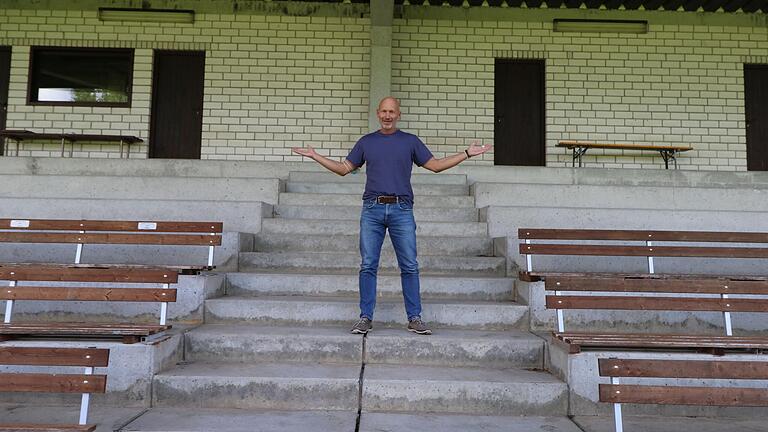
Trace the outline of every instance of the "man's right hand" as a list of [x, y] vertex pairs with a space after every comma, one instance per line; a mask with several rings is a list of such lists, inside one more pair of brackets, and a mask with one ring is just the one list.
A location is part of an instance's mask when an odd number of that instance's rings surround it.
[[311, 147], [303, 148], [299, 148], [295, 147], [291, 149], [292, 151], [293, 152], [302, 156], [310, 158], [314, 160], [316, 160], [316, 156], [319, 154], [315, 152], [314, 148], [310, 146]]

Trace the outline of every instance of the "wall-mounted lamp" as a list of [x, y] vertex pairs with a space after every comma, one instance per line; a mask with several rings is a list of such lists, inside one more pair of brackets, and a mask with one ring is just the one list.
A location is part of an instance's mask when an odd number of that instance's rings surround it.
[[194, 10], [154, 9], [142, 9], [120, 8], [98, 8], [98, 18], [102, 21], [136, 21], [153, 22], [176, 23], [194, 23]]
[[648, 21], [618, 20], [591, 20], [569, 19], [553, 19], [553, 31], [558, 32], [586, 32], [609, 33], [633, 33], [637, 34], [648, 33]]

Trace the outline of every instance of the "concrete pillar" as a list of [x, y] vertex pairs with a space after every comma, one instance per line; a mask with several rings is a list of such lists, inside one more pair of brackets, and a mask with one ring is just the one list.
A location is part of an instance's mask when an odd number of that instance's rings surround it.
[[369, 115], [369, 130], [375, 130], [379, 128], [376, 112], [379, 102], [382, 98], [391, 94], [391, 86], [392, 66], [391, 62], [392, 42], [392, 27], [394, 8], [394, 0], [370, 0], [370, 44], [371, 48], [370, 59]]

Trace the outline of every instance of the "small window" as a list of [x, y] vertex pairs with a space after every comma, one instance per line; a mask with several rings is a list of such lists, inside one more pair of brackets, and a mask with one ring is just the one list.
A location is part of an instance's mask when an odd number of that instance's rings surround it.
[[112, 106], [130, 106], [133, 63], [133, 49], [99, 49], [77, 48], [34, 47], [31, 50], [30, 77], [28, 99], [30, 104], [61, 105]]

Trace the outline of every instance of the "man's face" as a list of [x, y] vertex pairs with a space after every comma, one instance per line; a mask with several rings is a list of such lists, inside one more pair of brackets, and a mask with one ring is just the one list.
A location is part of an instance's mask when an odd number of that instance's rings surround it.
[[380, 103], [377, 112], [378, 119], [381, 126], [381, 132], [387, 134], [396, 132], [396, 126], [400, 116], [400, 113], [398, 105], [396, 101], [390, 98], [385, 98]]

